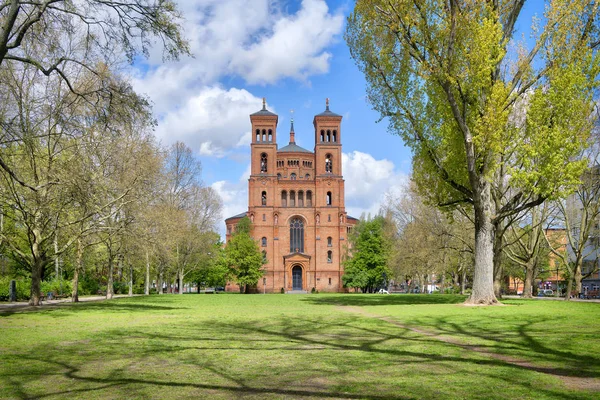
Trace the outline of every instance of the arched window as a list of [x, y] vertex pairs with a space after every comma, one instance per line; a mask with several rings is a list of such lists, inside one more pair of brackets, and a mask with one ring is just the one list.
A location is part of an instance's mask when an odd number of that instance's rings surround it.
[[267, 171], [267, 155], [266, 153], [262, 153], [261, 155], [260, 168], [260, 172], [262, 173], [266, 173]]
[[289, 201], [290, 207], [295, 207], [295, 191], [290, 191], [290, 196]]
[[303, 220], [299, 218], [293, 218], [290, 223], [290, 252], [299, 252], [304, 253], [304, 227]]
[[268, 141], [271, 142], [272, 142], [273, 138], [272, 131], [270, 128], [268, 131]]
[[299, 191], [298, 194], [298, 207], [304, 207], [304, 195], [303, 191]]
[[328, 206], [332, 204], [332, 196], [331, 192], [327, 192], [326, 202], [326, 206], [327, 204]]
[[291, 181], [292, 180], [296, 180], [297, 179], [297, 175], [294, 173], [293, 172], [290, 176]]
[[278, 172], [277, 177], [278, 180], [282, 178], [282, 176], [280, 172], [279, 174]]
[[266, 247], [267, 245], [267, 239], [266, 237], [262, 237], [261, 242], [262, 247]]
[[305, 176], [305, 180], [310, 180], [310, 174], [307, 173]]
[[332, 247], [332, 237], [328, 237], [327, 240], [327, 245], [328, 247]]
[[260, 129], [256, 129], [256, 140], [257, 142], [260, 141]]
[[264, 128], [262, 131], [262, 136], [261, 141], [264, 141], [262, 142], [266, 141], [266, 131]]
[[320, 141], [323, 142], [324, 142], [325, 132], [324, 130], [321, 130], [320, 137]]
[[333, 130], [333, 142], [337, 142], [337, 130]]
[[265, 250], [263, 250], [262, 253], [263, 258], [263, 262], [266, 263], [267, 261], [267, 254]]
[[267, 195], [266, 191], [263, 191], [261, 194], [261, 204], [264, 206], [268, 205], [267, 204]]
[[287, 193], [284, 189], [281, 194], [281, 206], [283, 207], [287, 207]]
[[331, 131], [329, 130], [327, 130], [327, 134], [326, 141], [329, 142], [331, 141]]
[[332, 263], [332, 252], [331, 250], [327, 252], [327, 261], [328, 263]]
[[330, 154], [326, 154], [325, 163], [325, 171], [329, 173], [333, 172], [332, 171], [332, 155]]
[[311, 191], [307, 191], [306, 196], [306, 201], [307, 207], [312, 207], [312, 193]]

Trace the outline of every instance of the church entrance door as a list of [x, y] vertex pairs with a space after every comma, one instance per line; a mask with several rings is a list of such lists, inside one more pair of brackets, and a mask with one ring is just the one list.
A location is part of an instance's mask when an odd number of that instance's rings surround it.
[[298, 265], [297, 265], [292, 268], [292, 286], [293, 290], [301, 290], [303, 289], [302, 284], [302, 267]]

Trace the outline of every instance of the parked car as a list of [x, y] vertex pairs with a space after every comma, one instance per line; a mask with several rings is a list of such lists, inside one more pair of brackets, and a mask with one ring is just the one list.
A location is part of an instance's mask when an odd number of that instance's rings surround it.
[[554, 291], [551, 289], [540, 289], [538, 292], [538, 296], [541, 297], [545, 297], [554, 296]]

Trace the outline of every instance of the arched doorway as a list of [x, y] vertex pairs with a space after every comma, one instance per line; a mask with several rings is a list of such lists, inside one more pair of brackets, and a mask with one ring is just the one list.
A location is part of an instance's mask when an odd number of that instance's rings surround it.
[[295, 290], [302, 290], [303, 288], [302, 275], [302, 267], [298, 265], [295, 265], [292, 269], [292, 289]]

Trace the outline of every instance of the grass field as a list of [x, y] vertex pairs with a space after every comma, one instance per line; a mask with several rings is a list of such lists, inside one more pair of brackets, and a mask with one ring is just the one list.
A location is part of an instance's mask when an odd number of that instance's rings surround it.
[[464, 307], [460, 296], [422, 295], [219, 295], [172, 295], [130, 298], [94, 303], [68, 305], [31, 312], [0, 312], [0, 398], [83, 398], [87, 399], [178, 398], [261, 398], [486, 399], [600, 399], [600, 304], [568, 303], [557, 301], [505, 301], [506, 307]]

